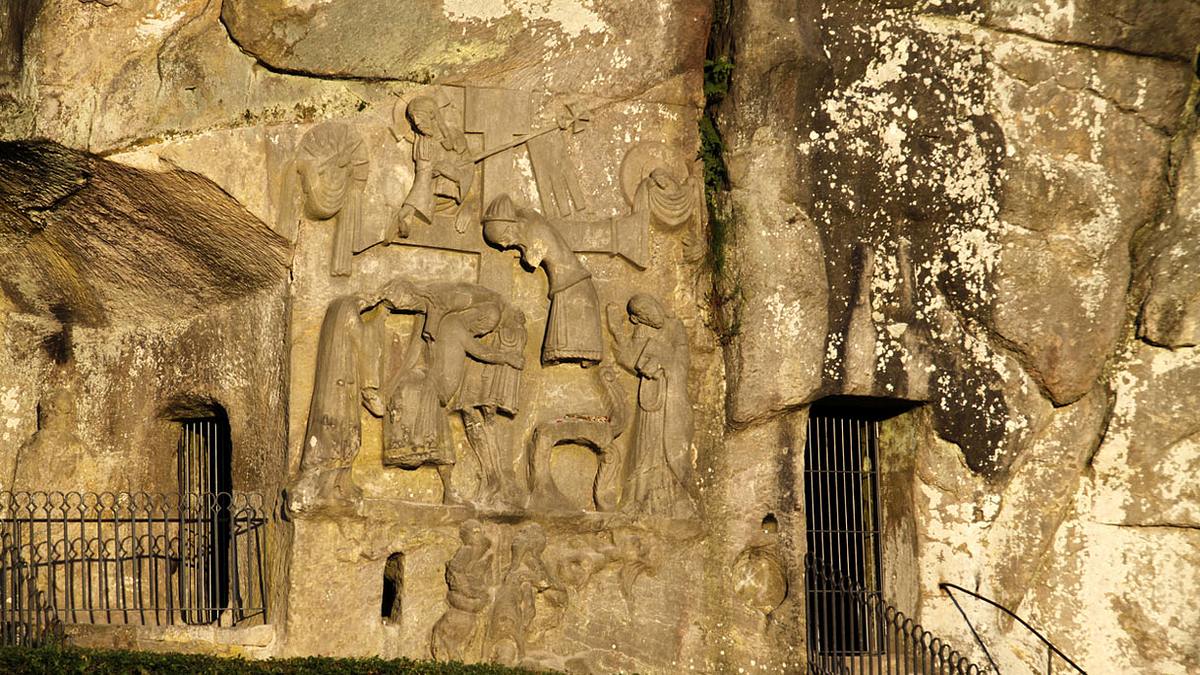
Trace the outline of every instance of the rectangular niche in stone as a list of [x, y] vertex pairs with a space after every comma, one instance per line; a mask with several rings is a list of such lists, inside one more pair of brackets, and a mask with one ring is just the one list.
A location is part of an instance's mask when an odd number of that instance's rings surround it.
[[381, 600], [381, 617], [383, 622], [387, 624], [397, 624], [401, 621], [404, 577], [404, 554], [398, 552], [389, 555], [384, 567]]

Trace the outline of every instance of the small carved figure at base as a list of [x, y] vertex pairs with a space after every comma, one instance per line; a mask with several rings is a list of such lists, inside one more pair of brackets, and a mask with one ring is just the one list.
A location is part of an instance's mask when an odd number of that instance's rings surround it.
[[461, 547], [446, 565], [447, 597], [448, 609], [434, 626], [431, 638], [432, 653], [435, 659], [447, 661], [473, 661], [478, 654], [471, 649], [478, 631], [482, 613], [489, 603], [492, 580], [492, 542], [483, 531], [482, 525], [474, 519], [463, 522], [460, 526]]
[[496, 593], [488, 632], [489, 660], [514, 667], [525, 658], [530, 629], [536, 614], [536, 599], [538, 594], [556, 588], [541, 557], [546, 545], [546, 536], [540, 525], [532, 523], [521, 528], [514, 536], [512, 543], [510, 565], [500, 586]]

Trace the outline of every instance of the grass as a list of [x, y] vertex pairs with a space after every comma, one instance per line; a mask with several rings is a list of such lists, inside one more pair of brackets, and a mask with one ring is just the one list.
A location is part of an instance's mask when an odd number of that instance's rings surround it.
[[342, 675], [431, 675], [435, 674], [494, 675], [525, 673], [529, 671], [493, 665], [472, 665], [403, 659], [307, 657], [253, 661], [243, 659], [200, 655], [50, 646], [46, 647], [0, 647], [0, 673], [60, 675], [148, 675], [167, 674], [190, 675], [241, 675], [252, 674], [289, 675], [327, 674]]

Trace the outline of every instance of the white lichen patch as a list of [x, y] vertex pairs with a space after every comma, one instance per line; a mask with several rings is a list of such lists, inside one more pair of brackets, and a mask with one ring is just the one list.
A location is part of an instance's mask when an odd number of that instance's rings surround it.
[[443, 11], [448, 18], [457, 22], [480, 22], [489, 24], [514, 14], [528, 22], [551, 23], [568, 38], [575, 39], [585, 34], [601, 34], [609, 29], [608, 23], [596, 12], [596, 3], [592, 0], [443, 0]]
[[135, 29], [136, 34], [145, 41], [150, 42], [160, 40], [188, 15], [183, 6], [187, 4], [187, 0], [160, 0], [152, 11], [145, 15], [138, 24]]

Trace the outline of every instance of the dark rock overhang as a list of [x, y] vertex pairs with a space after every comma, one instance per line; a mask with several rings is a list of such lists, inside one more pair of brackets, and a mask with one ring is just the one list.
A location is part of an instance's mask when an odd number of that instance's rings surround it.
[[186, 171], [153, 172], [130, 167], [47, 141], [0, 142], [0, 290], [14, 311], [52, 318], [63, 323], [91, 327], [187, 318], [288, 278], [290, 246], [216, 184], [202, 176]]

